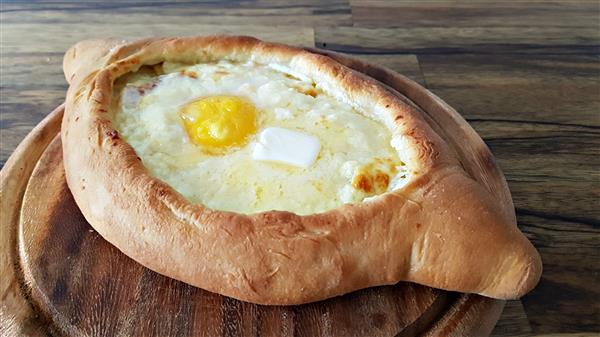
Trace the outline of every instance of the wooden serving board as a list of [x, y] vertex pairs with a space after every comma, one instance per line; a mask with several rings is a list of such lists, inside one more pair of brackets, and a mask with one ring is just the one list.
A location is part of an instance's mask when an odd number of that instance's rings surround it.
[[[53, 335], [76, 336], [333, 336], [477, 336], [489, 334], [500, 315], [505, 302], [474, 295], [447, 292], [409, 283], [367, 289], [320, 302], [297, 306], [263, 306], [246, 303], [205, 291], [155, 273], [136, 263], [103, 239], [85, 220], [74, 201], [65, 180], [59, 131], [63, 109], [62, 105], [40, 123], [17, 148], [0, 173], [1, 192], [0, 259], [1, 280], [0, 336], [40, 336]], [[456, 151], [467, 171], [500, 198], [511, 199], [503, 176], [486, 146], [471, 127], [454, 110], [428, 91], [410, 80], [389, 70], [335, 53], [313, 50], [320, 53], [326, 53], [353, 68], [374, 77], [403, 95], [403, 99], [417, 106], [435, 129]]]

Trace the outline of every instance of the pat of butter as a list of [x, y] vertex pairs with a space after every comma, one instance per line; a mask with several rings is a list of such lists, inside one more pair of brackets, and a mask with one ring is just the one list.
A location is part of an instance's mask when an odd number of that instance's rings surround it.
[[303, 133], [283, 128], [275, 127], [270, 127], [263, 130], [259, 136], [259, 141], [254, 148], [252, 155], [253, 160], [276, 162], [306, 168], [312, 165], [316, 159], [320, 150], [320, 143], [317, 137]]

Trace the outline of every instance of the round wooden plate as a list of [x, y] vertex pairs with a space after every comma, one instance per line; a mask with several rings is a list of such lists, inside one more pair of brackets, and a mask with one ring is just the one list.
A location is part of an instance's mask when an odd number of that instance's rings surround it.
[[[0, 309], [0, 336], [36, 336], [53, 335], [78, 336], [416, 336], [437, 336], [488, 335], [502, 311], [505, 302], [474, 295], [453, 293], [404, 282], [391, 286], [370, 288], [320, 302], [297, 306], [262, 306], [239, 301], [202, 290], [152, 272], [124, 255], [95, 232], [79, 211], [65, 181], [59, 132], [63, 109], [62, 105], [38, 125], [17, 148], [0, 173], [1, 194], [0, 279], [1, 302]], [[373, 77], [397, 91], [404, 100], [418, 107], [437, 132], [451, 144], [468, 172], [500, 198], [510, 201], [510, 194], [503, 176], [486, 146], [471, 127], [451, 108], [430, 92], [408, 79], [389, 70], [338, 54], [317, 50], [312, 51], [326, 54], [355, 69]]]

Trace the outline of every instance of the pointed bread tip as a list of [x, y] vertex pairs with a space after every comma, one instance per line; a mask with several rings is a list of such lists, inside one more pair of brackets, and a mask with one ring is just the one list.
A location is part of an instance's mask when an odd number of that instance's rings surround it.
[[509, 300], [519, 299], [533, 289], [539, 281], [542, 273], [542, 263], [540, 255], [524, 235], [518, 231], [519, 238], [515, 240], [515, 244], [511, 250], [505, 253], [504, 267], [500, 268], [501, 274], [498, 275], [498, 282], [494, 288], [481, 292], [481, 295]]
[[91, 39], [89, 40], [83, 40], [77, 43], [68, 49], [63, 58], [63, 72], [68, 83], [71, 84], [76, 76], [79, 74], [86, 75], [95, 69], [99, 61], [115, 47], [125, 42], [123, 40], [117, 39]]
[[421, 255], [417, 264], [411, 266], [408, 280], [447, 290], [479, 294], [500, 299], [512, 299], [521, 297], [535, 287], [540, 278], [542, 266], [539, 254], [505, 211], [506, 205], [501, 205], [495, 197], [475, 181], [457, 169], [440, 174], [424, 183], [415, 198], [422, 201], [422, 208], [419, 220], [424, 226], [417, 234], [415, 242], [422, 242]]

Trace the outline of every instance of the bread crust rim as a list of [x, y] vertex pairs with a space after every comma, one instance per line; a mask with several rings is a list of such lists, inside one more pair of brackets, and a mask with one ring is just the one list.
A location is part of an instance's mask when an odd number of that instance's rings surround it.
[[[205, 289], [247, 301], [264, 304], [298, 304], [327, 298], [370, 286], [396, 283], [401, 280], [412, 281], [444, 289], [478, 293], [497, 298], [513, 298], [521, 296], [535, 285], [542, 269], [537, 253], [516, 227], [513, 220], [495, 204], [493, 197], [468, 177], [448, 147], [416, 110], [375, 80], [354, 71], [325, 56], [287, 46], [264, 42], [248, 37], [209, 36], [201, 37], [149, 39], [118, 45], [99, 57], [97, 64], [91, 66], [75, 56], [73, 47], [65, 57], [65, 70], [71, 83], [67, 97], [67, 105], [61, 133], [68, 185], [85, 217], [99, 233], [129, 256], [155, 271]], [[150, 175], [131, 146], [121, 139], [106, 115], [110, 110], [113, 83], [118, 77], [143, 65], [169, 61], [200, 62], [210, 58], [253, 59], [261, 63], [275, 62], [289, 66], [339, 90], [335, 94], [381, 117], [405, 143], [405, 157], [417, 174], [406, 186], [363, 203], [346, 205], [323, 213], [302, 216], [283, 211], [269, 211], [249, 215], [210, 209], [199, 204], [191, 204], [171, 187]], [[511, 247], [517, 252], [509, 259], [490, 256], [488, 262], [496, 268], [505, 268], [510, 277], [494, 277], [484, 270], [472, 277], [441, 269], [437, 275], [431, 269], [445, 253], [429, 241], [433, 234], [424, 235], [413, 225], [421, 223], [430, 230], [440, 227], [424, 213], [436, 211], [451, 203], [452, 194], [439, 188], [461, 188], [468, 184], [469, 197], [461, 201], [473, 226], [482, 219], [493, 224], [493, 232], [500, 241], [495, 245]], [[445, 198], [436, 205], [426, 200], [433, 192]], [[451, 239], [462, 239], [466, 229], [456, 235], [445, 233]], [[470, 252], [456, 253], [471, 264]], [[369, 253], [361, 254], [361, 249], [370, 249]]]

